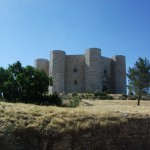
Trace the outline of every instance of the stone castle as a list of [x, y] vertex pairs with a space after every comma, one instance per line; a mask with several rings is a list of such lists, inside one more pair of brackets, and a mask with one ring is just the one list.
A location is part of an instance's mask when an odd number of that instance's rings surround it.
[[36, 59], [35, 62], [35, 68], [41, 69], [45, 71], [49, 76], [52, 76], [53, 82], [53, 86], [49, 88], [50, 93], [51, 92], [55, 92], [56, 91], [62, 93], [76, 93], [76, 92], [80, 93], [91, 92], [96, 90], [105, 91], [111, 91], [111, 93], [122, 94], [122, 93], [126, 93], [126, 67], [125, 56], [119, 55], [113, 56], [112, 58], [108, 58], [101, 55], [101, 50], [98, 48], [90, 48], [85, 51], [85, 54], [81, 55], [66, 55], [65, 51], [59, 50], [55, 50], [51, 51], [50, 56], [50, 61], [49, 61], [45, 59]]

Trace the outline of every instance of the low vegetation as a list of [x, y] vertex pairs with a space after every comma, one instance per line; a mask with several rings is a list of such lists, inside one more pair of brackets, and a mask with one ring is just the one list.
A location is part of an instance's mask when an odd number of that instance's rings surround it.
[[73, 94], [62, 96], [62, 102], [63, 102], [62, 106], [67, 107], [74, 108], [80, 105], [81, 99], [82, 99], [81, 95], [76, 94], [78, 93], [73, 93]]
[[106, 100], [102, 101], [98, 100], [87, 100], [83, 99], [78, 107], [74, 108], [59, 107], [55, 106], [42, 106], [30, 104], [16, 103], [0, 102], [0, 145], [3, 150], [12, 150], [10, 149], [16, 150], [16, 144], [22, 145], [17, 141], [25, 140], [25, 146], [28, 142], [28, 138], [31, 143], [33, 143], [33, 138], [35, 141], [35, 137], [39, 138], [43, 141], [46, 136], [49, 139], [57, 137], [68, 134], [85, 132], [89, 130], [96, 130], [98, 126], [105, 129], [106, 125], [115, 126], [119, 125], [121, 123], [127, 123], [127, 118], [150, 118], [150, 101], [142, 101], [140, 108], [136, 105], [136, 101], [128, 100]]
[[103, 123], [105, 124], [108, 120], [109, 122], [109, 118], [115, 118], [115, 122], [122, 120], [124, 120], [124, 115], [131, 116], [142, 116], [149, 115], [150, 113], [150, 102], [148, 101], [142, 101], [140, 109], [136, 106], [136, 101], [128, 101], [130, 100], [125, 101], [115, 100], [111, 101], [107, 100], [103, 101], [95, 100], [96, 101], [90, 100], [83, 100], [78, 108], [70, 109], [72, 108], [62, 108], [54, 106], [41, 106], [29, 104], [15, 103], [10, 103], [0, 102], [0, 136], [2, 136], [6, 132], [8, 128], [14, 131], [19, 129], [23, 130], [24, 129], [33, 128], [37, 130], [43, 134], [49, 134], [47, 133], [51, 131], [49, 130], [60, 132], [68, 132], [73, 130], [75, 131], [84, 129], [89, 128], [94, 125]]

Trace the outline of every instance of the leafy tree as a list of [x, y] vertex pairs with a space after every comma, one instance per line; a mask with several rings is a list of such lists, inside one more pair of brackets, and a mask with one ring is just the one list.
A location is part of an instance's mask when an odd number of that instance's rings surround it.
[[40, 97], [41, 99], [42, 95], [48, 92], [48, 87], [50, 82], [50, 78], [48, 77], [44, 71], [41, 71], [32, 67], [33, 66], [29, 66], [25, 67], [24, 73], [19, 75], [18, 78], [19, 82], [22, 86], [23, 94], [21, 94], [25, 97], [22, 99], [26, 99], [32, 101], [30, 100], [34, 101], [37, 101]]
[[[20, 85], [18, 82], [18, 75], [21, 73], [23, 73], [24, 69], [19, 61], [17, 61], [17, 62], [11, 65], [6, 69], [2, 69], [2, 66], [1, 68], [0, 75], [1, 85], [0, 89], [3, 93], [4, 98], [10, 101], [11, 99], [11, 101], [15, 101], [20, 98], [21, 94], [21, 90]], [[3, 84], [2, 82], [3, 80]]]
[[130, 91], [128, 92], [132, 93], [134, 92], [138, 97], [138, 107], [140, 104], [140, 100], [143, 94], [147, 94], [149, 93], [150, 81], [150, 64], [149, 60], [141, 58], [139, 58], [134, 65], [133, 69], [132, 67], [131, 69], [130, 66], [127, 74], [127, 76], [129, 80], [129, 86], [128, 86]]
[[31, 66], [22, 67], [21, 63], [18, 60], [17, 62], [11, 65], [6, 69], [5, 69], [1, 67], [0, 70], [0, 90], [1, 94], [3, 91], [4, 98], [9, 101], [14, 101], [14, 102], [18, 101], [29, 102], [34, 102], [39, 100], [48, 90], [48, 86], [51, 85], [52, 85], [52, 78], [49, 78], [44, 71], [41, 71]]
[[3, 90], [3, 86], [6, 80], [8, 80], [8, 72], [2, 67], [0, 67], [0, 98], [4, 98], [2, 96]]

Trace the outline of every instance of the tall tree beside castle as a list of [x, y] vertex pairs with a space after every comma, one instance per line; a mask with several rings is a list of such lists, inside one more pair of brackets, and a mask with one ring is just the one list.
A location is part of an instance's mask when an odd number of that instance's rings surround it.
[[132, 67], [131, 69], [130, 66], [127, 74], [127, 76], [129, 80], [129, 88], [131, 93], [131, 91], [134, 92], [138, 97], [138, 105], [140, 105], [140, 101], [141, 97], [143, 94], [147, 94], [149, 93], [150, 83], [150, 64], [149, 60], [141, 58], [139, 58], [134, 65], [133, 69]]
[[0, 96], [9, 101], [13, 101], [30, 102], [34, 102], [38, 100], [44, 93], [47, 93], [49, 84], [52, 83], [50, 78], [48, 77], [44, 71], [41, 71], [31, 66], [22, 67], [21, 63], [18, 60], [17, 62], [11, 65], [6, 69], [0, 67]]

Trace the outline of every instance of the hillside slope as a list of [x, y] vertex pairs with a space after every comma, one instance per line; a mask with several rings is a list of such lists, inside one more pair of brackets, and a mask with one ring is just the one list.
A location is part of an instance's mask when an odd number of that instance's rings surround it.
[[77, 108], [63, 108], [51, 106], [41, 106], [18, 103], [15, 104], [11, 103], [0, 102], [0, 150], [47, 150], [54, 149], [58, 150], [75, 149], [118, 149], [150, 149], [150, 101], [142, 101], [140, 107], [136, 105], [136, 101], [120, 101], [112, 100], [114, 101], [83, 100], [81, 105]]

